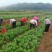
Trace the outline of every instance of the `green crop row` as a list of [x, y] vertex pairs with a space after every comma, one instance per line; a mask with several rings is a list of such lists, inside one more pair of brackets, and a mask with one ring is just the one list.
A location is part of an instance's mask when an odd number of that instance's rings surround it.
[[[3, 52], [36, 52], [36, 47], [38, 46], [40, 38], [42, 37], [42, 33], [44, 28], [43, 25], [40, 26], [27, 32], [17, 38], [14, 39], [14, 42], [11, 42], [7, 44], [2, 47]], [[40, 30], [39, 31], [39, 29], [40, 29]]]
[[8, 30], [5, 34], [1, 34], [0, 32], [0, 47], [1, 45], [0, 49], [1, 48], [3, 44], [4, 46], [7, 42], [15, 40], [13, 39], [15, 38], [22, 34], [26, 31], [30, 29], [29, 28], [27, 24], [26, 26], [21, 27], [23, 26], [12, 29]]
[[[7, 43], [3, 41], [5, 40], [8, 41], [6, 42], [13, 40], [14, 38], [20, 34], [24, 33], [25, 31], [29, 29], [28, 25], [29, 27], [28, 23], [26, 26], [18, 27], [14, 28], [16, 29], [11, 29], [9, 30], [4, 34], [2, 36], [3, 39], [0, 40], [2, 41], [0, 44], [3, 45], [2, 42], [3, 42], [5, 43], [3, 44]], [[36, 32], [38, 31], [38, 33], [39, 33], [38, 29]], [[43, 27], [41, 26], [40, 26], [41, 28]], [[9, 29], [8, 26], [7, 28]], [[40, 21], [41, 21], [41, 20], [40, 19]], [[35, 29], [36, 31], [36, 28]]]
[[[4, 39], [5, 38], [5, 40], [7, 40], [7, 41], [11, 41], [12, 39], [14, 39], [14, 42], [11, 42], [5, 45], [3, 40], [1, 42], [2, 47], [1, 50], [0, 50], [1, 52], [36, 52], [36, 49], [38, 45], [39, 44], [40, 38], [42, 37], [42, 33], [44, 29], [44, 25], [42, 24], [44, 22], [43, 20], [44, 20], [44, 18], [40, 18], [40, 22], [42, 23], [40, 25], [39, 27], [37, 27], [34, 29], [28, 31], [28, 32], [24, 33], [26, 30], [28, 30], [29, 27], [28, 26], [23, 26], [23, 27], [15, 28], [15, 29], [11, 29], [11, 30], [9, 30], [8, 32], [6, 32], [6, 34], [4, 34], [4, 36], [2, 38]], [[18, 37], [15, 38], [16, 35], [22, 34], [23, 32], [24, 34]], [[23, 30], [23, 29], [25, 29]], [[18, 33], [20, 33], [18, 34]], [[20, 28], [21, 28], [21, 29]], [[20, 29], [20, 30], [19, 29]], [[4, 38], [3, 38], [4, 37]], [[3, 42], [3, 43], [2, 43]]]
[[25, 26], [21, 27], [23, 26], [19, 27], [9, 30], [3, 35], [4, 37], [7, 41], [11, 41], [11, 39], [12, 39], [20, 34], [24, 33], [25, 31], [29, 29], [28, 25]]

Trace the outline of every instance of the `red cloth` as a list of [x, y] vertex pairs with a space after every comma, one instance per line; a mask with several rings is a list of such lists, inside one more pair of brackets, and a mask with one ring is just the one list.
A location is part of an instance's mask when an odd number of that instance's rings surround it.
[[6, 28], [4, 28], [1, 30], [1, 31], [3, 35], [6, 31]]
[[22, 23], [23, 22], [27, 22], [27, 18], [21, 18]]

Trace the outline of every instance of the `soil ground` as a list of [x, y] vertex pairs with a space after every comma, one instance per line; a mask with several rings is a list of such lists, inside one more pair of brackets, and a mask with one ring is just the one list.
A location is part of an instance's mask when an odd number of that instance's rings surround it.
[[38, 47], [36, 52], [52, 52], [52, 23], [48, 32], [43, 32], [42, 38], [40, 43]]

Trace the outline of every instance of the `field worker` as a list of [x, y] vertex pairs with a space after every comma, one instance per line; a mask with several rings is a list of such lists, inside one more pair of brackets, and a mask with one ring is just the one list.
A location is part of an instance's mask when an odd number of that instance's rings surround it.
[[21, 25], [21, 26], [25, 25], [27, 22], [27, 18], [23, 17], [20, 19]]
[[4, 19], [0, 18], [0, 27], [2, 24], [3, 20]]
[[51, 21], [46, 17], [44, 21], [45, 27], [45, 28], [44, 32], [48, 32], [48, 30], [51, 24]]
[[35, 28], [33, 27], [37, 26], [37, 21], [33, 19], [31, 20], [30, 21], [30, 28]]
[[10, 19], [10, 23], [12, 26], [12, 28], [16, 28], [16, 20], [14, 19]]
[[38, 17], [37, 16], [33, 16], [32, 19], [36, 20], [38, 23]]

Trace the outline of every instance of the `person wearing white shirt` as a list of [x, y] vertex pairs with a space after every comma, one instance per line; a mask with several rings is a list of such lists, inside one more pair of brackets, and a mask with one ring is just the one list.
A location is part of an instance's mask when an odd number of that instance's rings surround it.
[[10, 19], [10, 23], [12, 26], [12, 28], [16, 28], [16, 20], [14, 19]]
[[37, 21], [32, 19], [31, 21], [30, 19], [30, 28], [35, 28], [33, 27], [37, 26]]
[[51, 21], [46, 17], [44, 21], [45, 27], [45, 28], [44, 32], [48, 32], [49, 28], [51, 24]]

